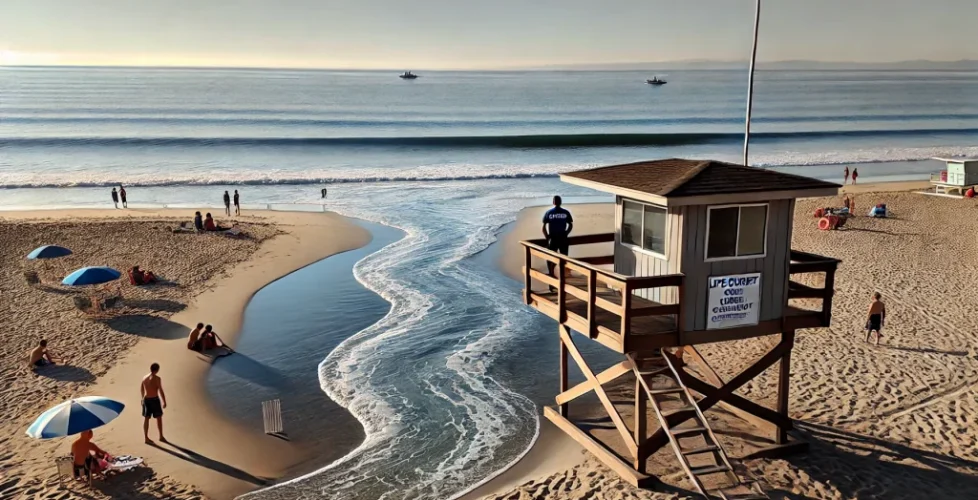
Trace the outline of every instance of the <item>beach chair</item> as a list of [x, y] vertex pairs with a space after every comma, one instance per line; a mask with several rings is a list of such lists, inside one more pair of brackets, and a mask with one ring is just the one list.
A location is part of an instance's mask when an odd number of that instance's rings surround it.
[[25, 271], [23, 274], [26, 282], [32, 286], [38, 286], [41, 282], [38, 273], [35, 271]]
[[[56, 470], [60, 488], [65, 489], [65, 478], [68, 478], [69, 483], [73, 482], [77, 479], [74, 473], [74, 461], [72, 456], [64, 456], [55, 459]], [[90, 487], [92, 482], [92, 474], [88, 473], [87, 478], [80, 478], [85, 480]]]

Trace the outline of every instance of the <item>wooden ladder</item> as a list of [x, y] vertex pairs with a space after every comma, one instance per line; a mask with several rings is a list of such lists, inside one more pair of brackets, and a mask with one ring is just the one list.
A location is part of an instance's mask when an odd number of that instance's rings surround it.
[[[724, 500], [761, 500], [769, 498], [754, 481], [745, 482], [735, 472], [727, 456], [688, 389], [683, 383], [673, 357], [663, 349], [659, 354], [639, 359], [635, 354], [628, 354], [635, 375], [649, 402], [655, 411], [662, 429], [665, 433], [681, 465], [698, 492], [706, 498], [718, 498]], [[725, 486], [707, 488], [704, 484], [704, 478], [722, 473], [728, 482]], [[710, 464], [691, 465], [690, 457], [711, 455]], [[652, 382], [657, 376], [673, 381], [670, 385], [663, 387], [657, 386]], [[692, 421], [692, 426], [679, 427], [669, 425], [670, 417], [681, 422]], [[690, 440], [702, 436], [703, 443], [695, 445], [684, 445], [681, 440]], [[681, 407], [665, 408], [666, 404], [672, 405], [679, 402]]]

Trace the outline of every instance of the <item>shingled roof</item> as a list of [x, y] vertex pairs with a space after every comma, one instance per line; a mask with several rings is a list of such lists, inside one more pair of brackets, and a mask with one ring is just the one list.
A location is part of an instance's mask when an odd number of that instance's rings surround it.
[[788, 174], [766, 169], [708, 160], [664, 159], [596, 168], [566, 173], [561, 177], [568, 177], [669, 198], [724, 194], [827, 189], [842, 187], [837, 184], [797, 175]]

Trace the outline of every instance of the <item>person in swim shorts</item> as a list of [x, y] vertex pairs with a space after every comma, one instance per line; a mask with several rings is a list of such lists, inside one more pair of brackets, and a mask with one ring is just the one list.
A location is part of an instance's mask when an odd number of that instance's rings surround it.
[[142, 413], [144, 420], [143, 426], [145, 442], [149, 445], [153, 443], [148, 436], [149, 424], [151, 418], [156, 419], [159, 433], [159, 438], [161, 442], [167, 442], [163, 434], [163, 411], [166, 407], [166, 398], [165, 393], [162, 387], [162, 381], [158, 374], [160, 367], [158, 363], [153, 363], [150, 368], [150, 373], [143, 378], [141, 383]]
[[875, 291], [869, 308], [866, 326], [867, 333], [865, 341], [869, 342], [873, 332], [876, 331], [876, 345], [878, 345], [882, 336], [881, 329], [885, 323], [885, 306], [881, 299], [881, 294]]
[[29, 358], [29, 366], [32, 370], [38, 367], [55, 364], [55, 363], [51, 355], [47, 349], [47, 341], [43, 339], [39, 341], [39, 345], [30, 351]]

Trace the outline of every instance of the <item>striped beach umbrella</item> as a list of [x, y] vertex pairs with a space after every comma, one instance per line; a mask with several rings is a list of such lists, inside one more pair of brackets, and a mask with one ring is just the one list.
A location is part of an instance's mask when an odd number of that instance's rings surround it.
[[49, 409], [40, 415], [28, 428], [26, 432], [28, 436], [40, 439], [46, 439], [73, 435], [102, 426], [118, 417], [125, 407], [123, 403], [103, 397], [93, 396], [88, 396], [70, 400]]

